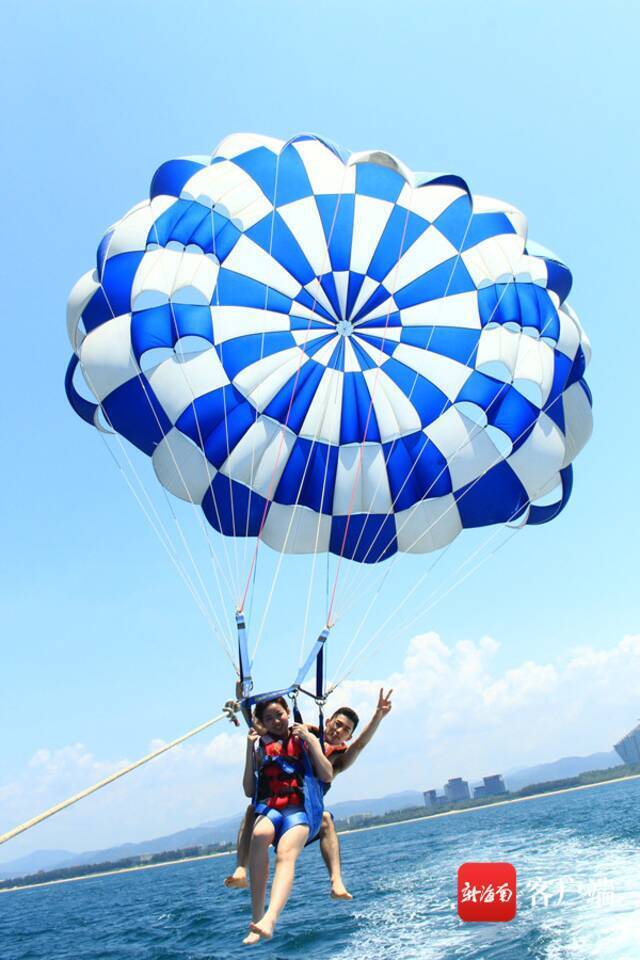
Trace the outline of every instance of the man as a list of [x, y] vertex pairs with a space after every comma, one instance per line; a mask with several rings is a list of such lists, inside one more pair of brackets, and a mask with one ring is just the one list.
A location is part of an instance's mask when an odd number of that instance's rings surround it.
[[[358, 715], [350, 707], [342, 707], [335, 711], [326, 723], [324, 732], [325, 752], [333, 767], [334, 777], [351, 767], [374, 736], [382, 720], [391, 710], [391, 689], [386, 695], [381, 688], [377, 706], [371, 719], [358, 738], [349, 743], [359, 722]], [[339, 840], [331, 814], [325, 810], [319, 837], [321, 853], [330, 877], [332, 899], [352, 900], [352, 896], [345, 886], [342, 878]], [[247, 866], [255, 816], [253, 806], [249, 804], [240, 827], [237, 843], [237, 867], [223, 882], [227, 888], [244, 888], [248, 887]]]

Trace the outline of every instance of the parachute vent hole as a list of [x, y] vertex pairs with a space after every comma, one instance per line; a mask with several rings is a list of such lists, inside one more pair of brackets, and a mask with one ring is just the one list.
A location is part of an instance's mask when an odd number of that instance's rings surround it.
[[190, 335], [182, 337], [177, 340], [175, 344], [173, 353], [178, 361], [183, 362], [195, 356], [211, 350], [213, 346], [212, 342], [203, 337]]
[[96, 422], [96, 426], [99, 426], [103, 431], [108, 432], [112, 432], [113, 428], [106, 418], [103, 412], [102, 407], [98, 407], [95, 417]]
[[469, 401], [461, 401], [454, 404], [462, 415], [476, 424], [478, 428], [483, 429], [487, 427], [488, 421], [486, 413], [482, 407]]
[[515, 389], [535, 406], [541, 408], [543, 404], [542, 392], [540, 386], [532, 380], [526, 379], [515, 379], [513, 385]]
[[210, 306], [210, 297], [201, 290], [194, 286], [190, 285], [179, 288], [174, 291], [171, 296], [172, 302], [180, 304]]
[[146, 375], [150, 373], [158, 367], [162, 363], [169, 359], [174, 358], [174, 352], [172, 348], [168, 347], [160, 347], [145, 351], [140, 358], [139, 365], [142, 372]]
[[539, 491], [540, 495], [535, 497], [532, 502], [535, 506], [550, 506], [559, 502], [562, 497], [562, 484], [559, 472], [553, 476], [548, 483], [545, 490]]
[[166, 305], [168, 301], [167, 294], [159, 290], [148, 289], [141, 292], [133, 301], [132, 305], [133, 313]]
[[512, 452], [513, 448], [513, 443], [510, 437], [505, 432], [494, 426], [490, 425], [486, 427], [486, 434], [504, 459], [508, 458]]
[[176, 362], [183, 363], [203, 353], [213, 349], [212, 343], [204, 337], [194, 336], [186, 336], [178, 339], [173, 347], [161, 347], [153, 348], [144, 352], [139, 361], [139, 366], [143, 373], [148, 374], [159, 367], [163, 363], [169, 360]]
[[73, 387], [80, 395], [84, 399], [94, 403], [96, 402], [96, 397], [91, 389], [89, 384], [84, 375], [81, 364], [77, 365], [73, 378]]
[[492, 360], [478, 365], [478, 371], [496, 380], [504, 382], [511, 382], [512, 374], [507, 365], [501, 361], [497, 360]]
[[214, 205], [214, 199], [209, 195], [205, 193], [200, 194], [197, 196], [193, 196], [184, 190], [182, 198], [196, 203], [208, 209], [213, 209]]
[[74, 352], [78, 353], [81, 345], [87, 335], [87, 332], [84, 321], [81, 317], [78, 321], [73, 334], [72, 344]]

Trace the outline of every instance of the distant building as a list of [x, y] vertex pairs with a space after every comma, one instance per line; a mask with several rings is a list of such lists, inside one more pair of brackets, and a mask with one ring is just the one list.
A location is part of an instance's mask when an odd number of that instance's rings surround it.
[[502, 775], [491, 775], [489, 776], [483, 777], [484, 784], [485, 796], [493, 796], [507, 793], [505, 784]]
[[424, 803], [426, 807], [432, 806], [436, 804], [438, 800], [437, 795], [437, 790], [431, 789], [423, 792]]
[[483, 778], [483, 784], [475, 787], [473, 795], [474, 799], [484, 798], [494, 796], [504, 795], [507, 791], [502, 775], [491, 775]]
[[461, 778], [458, 777], [449, 779], [445, 785], [444, 788], [446, 799], [451, 802], [466, 800], [470, 799], [469, 784]]
[[620, 741], [614, 745], [614, 748], [623, 761], [628, 764], [635, 764], [640, 763], [640, 724], [639, 724], [625, 736]]

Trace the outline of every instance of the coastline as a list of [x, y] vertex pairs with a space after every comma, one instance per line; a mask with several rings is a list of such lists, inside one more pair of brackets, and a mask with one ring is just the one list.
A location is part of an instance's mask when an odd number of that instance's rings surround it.
[[[389, 828], [445, 817], [465, 814], [512, 804], [526, 802], [547, 797], [606, 786], [610, 784], [640, 779], [640, 774], [630, 774], [621, 777], [547, 791], [526, 796], [497, 801], [485, 804], [429, 814], [423, 816], [337, 831], [339, 836]], [[0, 894], [8, 893], [111, 876], [133, 872], [160, 868], [179, 864], [206, 860], [235, 855], [235, 849], [227, 851], [199, 855], [151, 864], [144, 864], [74, 877], [68, 877], [12, 887], [0, 888]]]
[[610, 784], [631, 780], [640, 779], [640, 774], [632, 774], [616, 778], [536, 793], [523, 797], [519, 797], [463, 808], [435, 813], [424, 816], [390, 822], [383, 824], [378, 824], [339, 831], [339, 836], [355, 833], [380, 829], [428, 820], [462, 814], [499, 807], [572, 792], [606, 786]]

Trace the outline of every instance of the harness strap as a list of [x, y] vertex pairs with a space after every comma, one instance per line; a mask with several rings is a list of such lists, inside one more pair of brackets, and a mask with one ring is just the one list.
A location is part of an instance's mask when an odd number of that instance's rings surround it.
[[[236, 612], [236, 619], [238, 634], [238, 653], [239, 657], [240, 693], [239, 705], [248, 726], [252, 723], [251, 709], [257, 703], [289, 696], [293, 698], [293, 718], [296, 723], [303, 723], [303, 718], [297, 702], [297, 692], [302, 692], [310, 696], [316, 701], [319, 711], [319, 721], [320, 741], [324, 749], [324, 724], [323, 703], [325, 698], [324, 687], [324, 648], [331, 628], [326, 627], [319, 635], [305, 662], [299, 670], [294, 684], [286, 688], [253, 695], [253, 680], [251, 674], [251, 661], [249, 655], [245, 617], [241, 612]], [[315, 663], [316, 675], [315, 694], [302, 688], [302, 684]]]
[[319, 738], [322, 749], [324, 753], [324, 712], [323, 708], [324, 692], [324, 644], [328, 635], [328, 630], [322, 632], [326, 634], [319, 647], [316, 659], [316, 701], [318, 705], [319, 717]]
[[246, 624], [244, 616], [241, 612], [236, 612], [236, 620], [238, 635], [238, 652], [240, 681], [242, 688], [242, 693], [243, 697], [249, 696], [253, 687], [253, 682], [251, 674], [251, 662], [248, 647]]
[[309, 654], [306, 660], [300, 669], [296, 678], [295, 686], [300, 687], [312, 668], [315, 660], [317, 664], [317, 658], [323, 649], [330, 632], [328, 626], [320, 634]]
[[[249, 712], [249, 718], [251, 709], [257, 703], [289, 696], [297, 690], [296, 685], [285, 688], [245, 697], [241, 701], [241, 707]], [[251, 718], [247, 722], [251, 725]]]
[[292, 712], [295, 723], [302, 724], [303, 722], [303, 718], [300, 710], [298, 705], [297, 698], [294, 698]]

